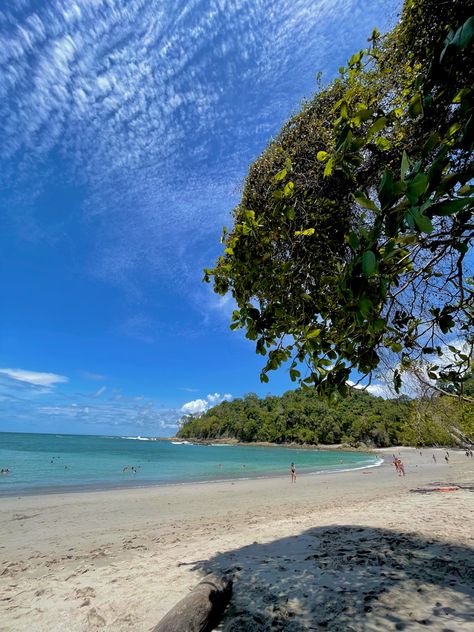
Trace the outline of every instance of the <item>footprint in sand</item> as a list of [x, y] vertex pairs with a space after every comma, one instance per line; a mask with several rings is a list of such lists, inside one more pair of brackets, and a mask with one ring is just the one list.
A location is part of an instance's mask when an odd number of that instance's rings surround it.
[[93, 608], [88, 612], [87, 617], [87, 621], [88, 625], [91, 629], [93, 627], [97, 628], [99, 627], [103, 627], [107, 624], [105, 620], [102, 616], [98, 614], [95, 608]]
[[75, 592], [75, 597], [78, 599], [95, 598], [96, 594], [94, 589], [90, 586], [85, 586], [87, 587], [76, 589]]

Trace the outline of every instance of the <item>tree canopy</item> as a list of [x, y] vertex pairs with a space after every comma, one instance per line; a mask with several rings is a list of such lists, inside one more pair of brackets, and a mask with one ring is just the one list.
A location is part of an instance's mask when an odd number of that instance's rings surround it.
[[[315, 386], [320, 395], [347, 395], [347, 381], [353, 369], [370, 378], [384, 359], [393, 362], [395, 389], [400, 389], [402, 371], [422, 362], [429, 378], [462, 384], [462, 375], [471, 363], [474, 325], [474, 285], [468, 251], [474, 235], [473, 209], [474, 67], [474, 21], [472, 1], [406, 0], [399, 25], [383, 37], [374, 29], [367, 48], [354, 54], [335, 80], [309, 100], [250, 167], [240, 202], [234, 210], [234, 226], [223, 234], [224, 252], [213, 269], [205, 270], [205, 281], [213, 280], [216, 293], [231, 293], [237, 305], [230, 328], [243, 328], [266, 361], [260, 376], [267, 383], [269, 372], [289, 361], [291, 379], [306, 388]], [[442, 358], [447, 336], [456, 334], [469, 343], [467, 349], [452, 344], [449, 360]]]
[[[403, 396], [395, 399], [385, 400], [360, 390], [350, 389], [350, 396], [333, 405], [321, 400], [314, 389], [304, 390], [298, 389], [279, 396], [268, 396], [262, 399], [253, 394], [217, 405], [199, 417], [184, 417], [178, 436], [182, 438], [207, 440], [232, 438], [245, 442], [263, 441], [276, 443], [325, 444], [345, 443], [355, 446], [362, 444], [379, 447], [395, 445], [453, 445], [474, 440], [474, 406], [445, 396], [423, 397], [413, 400]], [[474, 389], [474, 377], [466, 382], [466, 389]]]

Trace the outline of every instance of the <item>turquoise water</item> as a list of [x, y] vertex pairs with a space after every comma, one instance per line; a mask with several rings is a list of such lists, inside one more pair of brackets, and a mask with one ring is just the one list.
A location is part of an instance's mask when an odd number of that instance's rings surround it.
[[169, 441], [114, 437], [67, 435], [0, 433], [0, 468], [9, 468], [9, 475], [0, 475], [0, 495], [16, 495], [92, 489], [107, 489], [117, 487], [126, 487], [279, 475], [289, 473], [290, 462], [294, 462], [299, 476], [305, 472], [328, 472], [378, 465], [378, 458], [364, 453], [311, 450], [278, 447], [205, 445], [176, 445]]

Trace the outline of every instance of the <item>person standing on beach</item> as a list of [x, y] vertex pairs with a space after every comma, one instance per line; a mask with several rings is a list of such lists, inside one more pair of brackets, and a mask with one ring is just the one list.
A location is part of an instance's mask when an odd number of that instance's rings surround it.
[[292, 462], [290, 466], [290, 470], [291, 482], [294, 483], [296, 482], [296, 472], [294, 463]]

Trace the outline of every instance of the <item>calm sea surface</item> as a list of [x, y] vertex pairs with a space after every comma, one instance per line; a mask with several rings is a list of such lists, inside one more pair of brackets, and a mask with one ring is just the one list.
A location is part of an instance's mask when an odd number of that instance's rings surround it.
[[288, 473], [290, 464], [294, 461], [298, 476], [307, 472], [328, 472], [374, 466], [380, 463], [377, 457], [362, 453], [335, 451], [322, 451], [277, 447], [174, 444], [170, 441], [148, 440], [139, 438], [40, 434], [0, 433], [0, 469], [9, 468], [10, 474], [0, 476], [0, 496], [139, 486], [279, 475]]

